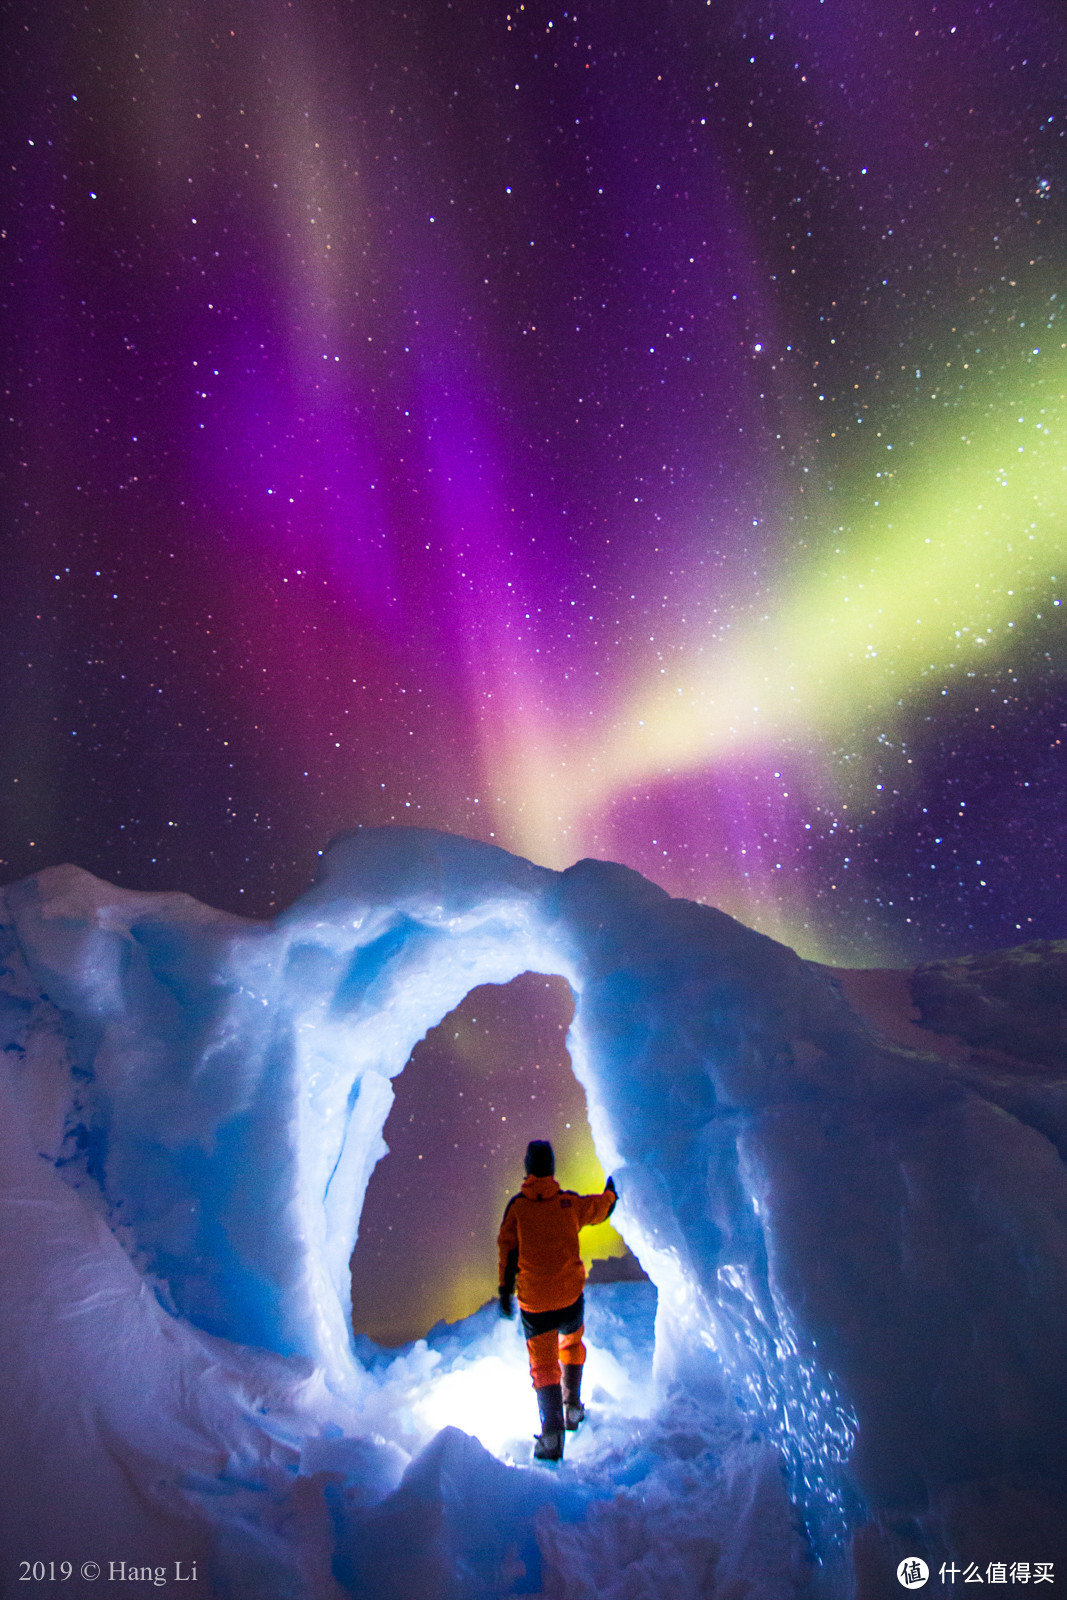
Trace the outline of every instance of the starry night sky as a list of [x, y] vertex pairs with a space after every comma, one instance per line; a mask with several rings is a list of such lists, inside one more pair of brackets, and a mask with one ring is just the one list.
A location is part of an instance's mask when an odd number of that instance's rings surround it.
[[358, 824], [417, 823], [480, 836], [558, 868], [587, 853], [625, 861], [674, 892], [717, 904], [818, 959], [884, 965], [1062, 933], [1067, 322], [1067, 19], [1057, 0], [807, 0], [551, 5], [300, 3], [90, 3], [10, 9], [3, 289], [8, 324], [0, 877], [67, 860], [133, 888], [181, 887], [215, 904], [261, 916], [298, 894], [332, 833]]

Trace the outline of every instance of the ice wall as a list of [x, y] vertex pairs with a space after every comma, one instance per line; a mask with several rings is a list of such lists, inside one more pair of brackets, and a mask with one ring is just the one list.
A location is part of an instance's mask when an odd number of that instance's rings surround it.
[[783, 1450], [817, 1545], [825, 1551], [852, 1526], [871, 1544], [957, 1553], [988, 1535], [990, 1505], [1041, 1528], [1063, 1503], [1067, 1429], [1067, 1182], [1051, 1129], [1067, 1127], [1062, 1076], [1008, 1102], [988, 1071], [888, 1045], [846, 1006], [830, 976], [715, 910], [671, 898], [626, 868], [588, 860], [558, 875], [485, 845], [441, 833], [363, 829], [333, 843], [316, 884], [273, 924], [254, 925], [210, 911], [183, 896], [128, 894], [66, 867], [8, 887], [0, 911], [4, 972], [0, 1009], [8, 1087], [35, 1149], [120, 1238], [138, 1275], [181, 1322], [204, 1335], [307, 1361], [356, 1407], [366, 1383], [348, 1341], [348, 1260], [397, 1075], [418, 1039], [473, 987], [530, 969], [564, 975], [578, 1001], [569, 1046], [600, 1157], [620, 1183], [619, 1227], [660, 1289], [656, 1352], [661, 1383], [699, 1387], [720, 1365], [760, 1428]]

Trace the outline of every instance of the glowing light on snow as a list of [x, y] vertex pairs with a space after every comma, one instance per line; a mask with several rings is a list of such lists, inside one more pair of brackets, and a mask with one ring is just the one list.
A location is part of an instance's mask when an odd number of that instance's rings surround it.
[[524, 1346], [517, 1342], [514, 1360], [495, 1353], [455, 1367], [438, 1379], [424, 1398], [413, 1407], [417, 1419], [435, 1433], [445, 1427], [454, 1426], [475, 1437], [487, 1450], [498, 1456], [505, 1454], [507, 1446], [535, 1432], [537, 1412], [525, 1359]]
[[[398, 1373], [397, 1387], [382, 1391], [387, 1403], [379, 1415], [379, 1425], [390, 1409], [409, 1408], [411, 1419], [427, 1440], [443, 1428], [453, 1426], [474, 1437], [490, 1452], [504, 1461], [528, 1459], [530, 1439], [538, 1427], [537, 1405], [529, 1374], [524, 1340], [516, 1324], [498, 1323], [488, 1334], [472, 1339], [468, 1355], [461, 1356], [445, 1371], [422, 1378], [423, 1390], [412, 1400], [409, 1368]], [[646, 1417], [651, 1414], [654, 1392], [651, 1370], [640, 1366], [631, 1371], [611, 1351], [590, 1342], [584, 1372], [583, 1395], [592, 1400], [596, 1423], [569, 1442], [568, 1454], [580, 1457], [588, 1447], [596, 1427], [623, 1418]]]

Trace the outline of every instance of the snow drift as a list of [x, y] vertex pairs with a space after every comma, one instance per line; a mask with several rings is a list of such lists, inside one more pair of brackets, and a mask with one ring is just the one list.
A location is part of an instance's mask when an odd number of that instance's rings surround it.
[[[73, 1562], [67, 1593], [96, 1592], [78, 1573], [82, 1562], [197, 1563], [201, 1592], [223, 1595], [801, 1596], [893, 1593], [901, 1557], [963, 1563], [1063, 1560], [1067, 1473], [1067, 1107], [1055, 985], [1062, 947], [977, 964], [923, 969], [922, 1015], [957, 1035], [951, 1050], [895, 1044], [850, 1007], [835, 976], [712, 909], [673, 899], [624, 867], [588, 860], [558, 874], [465, 838], [400, 829], [359, 831], [334, 842], [314, 886], [272, 924], [249, 924], [177, 895], [131, 894], [65, 866], [7, 887], [0, 904], [4, 1407], [2, 1486], [5, 1583], [19, 1580], [21, 1558]], [[590, 1291], [591, 1383], [597, 1418], [559, 1474], [518, 1464], [529, 1410], [480, 1443], [465, 1424], [470, 1381], [522, 1391], [522, 1344], [485, 1311], [390, 1360], [352, 1347], [347, 1266], [397, 1076], [416, 1042], [474, 987], [528, 970], [563, 975], [577, 998], [568, 1045], [600, 1158], [620, 1186], [615, 1222], [653, 1280]], [[1040, 1045], [1031, 1017], [1024, 1060], [1010, 1054], [1011, 1013], [1040, 991]], [[987, 1032], [968, 1046], [965, 1019], [981, 1013]]]

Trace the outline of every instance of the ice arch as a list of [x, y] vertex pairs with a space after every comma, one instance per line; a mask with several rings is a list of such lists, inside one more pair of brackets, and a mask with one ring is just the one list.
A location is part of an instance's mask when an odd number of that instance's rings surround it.
[[[419, 1036], [479, 983], [506, 981], [525, 968], [563, 974], [578, 1002], [569, 1044], [601, 1158], [620, 1178], [619, 1226], [660, 1288], [657, 1359], [696, 1388], [716, 1361], [792, 1459], [803, 1496], [840, 1526], [849, 1480], [891, 1531], [905, 1506], [945, 1556], [984, 1536], [988, 1503], [1062, 1505], [1067, 1474], [1062, 1328], [1067, 1317], [1067, 1186], [1061, 1031], [1029, 1075], [994, 1061], [956, 1064], [875, 1038], [820, 970], [712, 909], [672, 899], [628, 869], [591, 860], [554, 874], [485, 844], [416, 830], [361, 830], [332, 845], [316, 884], [275, 923], [256, 925], [212, 911], [181, 895], [139, 895], [115, 889], [73, 868], [55, 868], [2, 891], [0, 1011], [7, 1230], [20, 1227], [21, 1185], [51, 1208], [59, 1171], [105, 1214], [134, 1262], [168, 1307], [208, 1334], [316, 1364], [336, 1389], [358, 1396], [362, 1377], [347, 1338], [347, 1257], [396, 1074]], [[90, 1299], [100, 1261], [87, 1247], [79, 1270]], [[48, 1293], [69, 1292], [58, 1243]]]
[[73, 1093], [53, 1134], [58, 1164], [99, 1186], [134, 1255], [166, 1304], [212, 1334], [320, 1363], [335, 1385], [358, 1391], [360, 1374], [350, 1349], [348, 1259], [392, 1096], [390, 1084], [421, 1037], [478, 984], [506, 982], [526, 969], [563, 975], [577, 998], [568, 1045], [601, 1161], [620, 1177], [618, 1224], [660, 1289], [659, 1359], [680, 1363], [710, 1348], [818, 1477], [849, 1442], [849, 1421], [810, 1345], [803, 1346], [773, 1277], [763, 1193], [769, 1178], [757, 1125], [795, 1059], [794, 1040], [848, 1031], [849, 1015], [825, 982], [788, 950], [708, 908], [674, 900], [627, 868], [589, 860], [556, 874], [486, 844], [418, 829], [360, 830], [333, 842], [315, 885], [271, 925], [243, 923], [177, 895], [144, 896], [111, 889], [73, 868], [55, 869], [6, 890], [14, 940], [43, 992], [64, 1017]]

